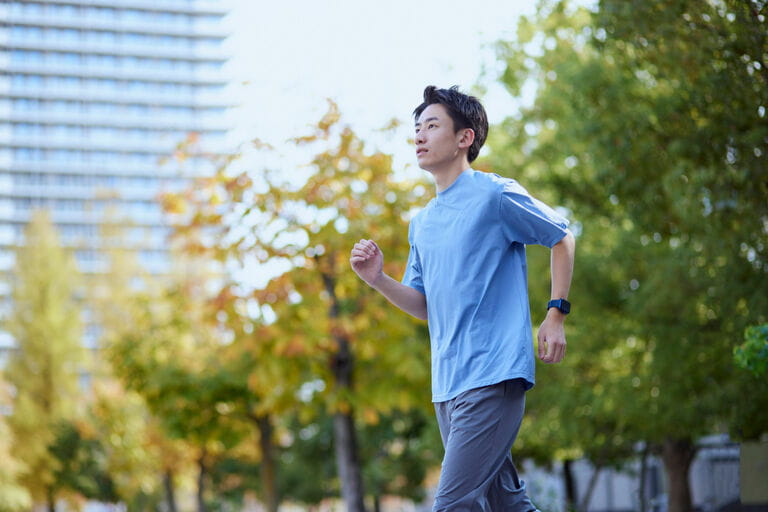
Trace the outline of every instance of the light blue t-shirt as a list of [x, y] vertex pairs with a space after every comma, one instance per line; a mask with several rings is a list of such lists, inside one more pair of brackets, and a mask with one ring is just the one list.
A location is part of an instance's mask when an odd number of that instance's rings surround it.
[[545, 204], [535, 199], [516, 181], [493, 174], [468, 169], [412, 219], [409, 228], [410, 255], [402, 282], [426, 295], [431, 346], [433, 402], [449, 400], [468, 390], [516, 378], [525, 379], [528, 388], [533, 387], [535, 362], [528, 296], [525, 245], [536, 244], [552, 247], [565, 236], [568, 222]]

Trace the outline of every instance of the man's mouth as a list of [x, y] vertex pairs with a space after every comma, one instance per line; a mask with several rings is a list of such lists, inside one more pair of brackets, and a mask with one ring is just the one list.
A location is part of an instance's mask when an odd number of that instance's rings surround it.
[[422, 154], [427, 152], [427, 149], [423, 148], [418, 148], [416, 152], [417, 156], [421, 155]]

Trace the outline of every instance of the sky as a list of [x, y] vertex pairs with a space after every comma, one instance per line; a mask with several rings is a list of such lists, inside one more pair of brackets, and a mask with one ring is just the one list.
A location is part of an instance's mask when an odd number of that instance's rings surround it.
[[344, 121], [366, 140], [375, 139], [377, 131], [395, 117], [404, 123], [402, 137], [395, 141], [376, 143], [378, 149], [411, 158], [410, 149], [405, 150], [406, 139], [412, 132], [411, 112], [420, 102], [424, 86], [432, 84], [441, 87], [457, 85], [467, 93], [478, 83], [488, 89], [482, 99], [492, 124], [515, 112], [516, 104], [497, 82], [499, 67], [493, 47], [495, 40], [514, 38], [518, 16], [534, 14], [534, 0], [477, 0], [473, 2], [450, 0], [296, 0], [292, 1], [230, 0], [233, 10], [226, 22], [231, 34], [225, 49], [232, 56], [227, 70], [234, 83], [232, 97], [239, 105], [235, 110], [235, 140], [242, 141], [257, 137], [275, 146], [289, 149], [285, 142], [288, 138], [309, 133], [308, 127], [318, 120], [327, 109], [327, 98], [333, 99], [339, 106]]

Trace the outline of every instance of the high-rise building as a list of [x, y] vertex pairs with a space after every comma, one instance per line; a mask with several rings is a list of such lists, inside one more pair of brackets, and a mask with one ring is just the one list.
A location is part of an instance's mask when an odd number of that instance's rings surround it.
[[[81, 272], [98, 272], [104, 266], [98, 227], [113, 214], [131, 219], [127, 237], [137, 251], [138, 261], [152, 273], [168, 271], [167, 232], [156, 196], [164, 190], [177, 189], [207, 164], [199, 160], [186, 161], [184, 174], [175, 166], [161, 163], [188, 134], [196, 133], [203, 148], [222, 149], [228, 132], [224, 41], [227, 35], [222, 21], [228, 11], [227, 3], [213, 0], [6, 0], [0, 4], [0, 274], [8, 274], [14, 265], [12, 248], [22, 241], [24, 228], [34, 210], [48, 209], [65, 245], [73, 246]], [[1, 280], [0, 301], [8, 303], [7, 280]], [[12, 342], [0, 332], [0, 349]]]

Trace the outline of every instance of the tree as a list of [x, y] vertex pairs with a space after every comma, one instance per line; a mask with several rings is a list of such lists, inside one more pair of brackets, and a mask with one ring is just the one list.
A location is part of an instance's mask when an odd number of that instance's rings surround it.
[[73, 422], [63, 421], [57, 427], [56, 438], [49, 448], [50, 453], [55, 457], [57, 469], [54, 473], [54, 490], [72, 494], [76, 496], [106, 502], [116, 502], [118, 497], [115, 491], [114, 483], [107, 470], [105, 453], [101, 442], [94, 434], [86, 423], [77, 424]]
[[[32, 504], [28, 491], [19, 483], [18, 479], [23, 470], [23, 465], [11, 454], [11, 450], [14, 445], [14, 438], [8, 426], [4, 415], [0, 413], [0, 512], [19, 512], [29, 509]], [[0, 407], [4, 409], [10, 407], [11, 400], [7, 385], [0, 374]]]
[[146, 404], [138, 393], [126, 390], [117, 379], [102, 377], [95, 384], [93, 397], [89, 404], [87, 422], [83, 428], [90, 432], [90, 436], [100, 441], [100, 449], [103, 454], [105, 471], [113, 483], [117, 500], [125, 504], [129, 510], [147, 510], [159, 508], [162, 501], [169, 512], [176, 512], [174, 477], [185, 473], [183, 469], [195, 465], [189, 454], [190, 448], [182, 441], [169, 439], [156, 418], [150, 413]]
[[734, 358], [737, 365], [742, 368], [750, 371], [757, 377], [764, 375], [768, 369], [768, 323], [760, 326], [751, 326], [746, 329], [744, 336], [745, 340], [743, 344], [734, 348]]
[[[579, 68], [583, 65], [584, 35], [592, 18], [585, 9], [569, 11], [559, 4], [541, 7], [538, 19], [520, 19], [516, 40], [499, 43], [499, 53], [506, 66], [503, 82], [515, 96], [530, 84], [538, 87], [536, 104], [490, 130], [488, 143], [491, 152], [479, 165], [516, 179], [548, 204], [557, 205], [571, 221], [578, 240], [576, 270], [570, 296], [575, 308], [566, 325], [569, 346], [564, 362], [558, 365], [538, 365], [537, 385], [526, 398], [526, 423], [515, 445], [516, 457], [531, 457], [541, 464], [563, 459], [566, 495], [569, 508], [583, 511], [588, 506], [592, 484], [583, 496], [577, 496], [569, 461], [585, 456], [594, 466], [593, 483], [603, 467], [621, 465], [632, 453], [636, 438], [629, 435], [627, 410], [636, 406], [624, 398], [633, 392], [631, 385], [632, 367], [621, 364], [621, 359], [637, 351], [633, 318], [619, 308], [628, 292], [622, 266], [625, 256], [617, 255], [632, 248], [624, 245], [626, 225], [587, 214], [604, 203], [602, 196], [586, 194], [578, 198], [593, 202], [587, 207], [573, 200], [573, 190], [564, 191], [553, 185], [553, 161], [560, 167], [563, 159], [552, 129], [558, 125], [542, 117], [539, 110], [543, 95], [554, 103], [560, 93], [546, 92], [558, 66]], [[530, 298], [533, 324], [538, 325], [546, 315], [544, 305], [549, 299], [549, 251], [538, 246], [527, 249]], [[560, 122], [578, 122], [578, 113], [571, 118], [565, 104]], [[605, 260], [612, 253], [615, 260]]]
[[[766, 230], [768, 185], [764, 168], [768, 130], [764, 117], [768, 92], [764, 59], [766, 46], [765, 5], [759, 2], [624, 2], [604, 0], [594, 12], [568, 8], [565, 2], [543, 3], [537, 21], [522, 20], [518, 40], [499, 46], [507, 65], [503, 80], [515, 94], [528, 79], [537, 86], [535, 104], [502, 125], [505, 131], [493, 147], [497, 155], [520, 166], [525, 177], [575, 214], [580, 227], [579, 266], [574, 285], [574, 302], [597, 307], [574, 316], [571, 344], [591, 359], [582, 374], [592, 377], [592, 404], [565, 385], [563, 397], [577, 398], [570, 405], [558, 400], [562, 408], [590, 409], [608, 423], [612, 438], [646, 441], [659, 450], [668, 472], [670, 511], [683, 512], [692, 508], [687, 477], [697, 437], [721, 428], [735, 415], [745, 388], [752, 384], [730, 364], [733, 345], [746, 326], [765, 322], [768, 281]], [[682, 406], [695, 397], [695, 406]]]
[[[241, 287], [234, 283], [226, 283], [210, 305], [217, 320], [218, 329], [232, 342], [221, 348], [218, 358], [220, 365], [218, 370], [220, 377], [215, 380], [227, 386], [222, 398], [228, 398], [229, 415], [250, 425], [258, 436], [258, 446], [241, 446], [239, 452], [247, 458], [241, 462], [248, 464], [248, 459], [256, 459], [261, 478], [257, 486], [261, 499], [268, 510], [276, 512], [281, 500], [278, 469], [280, 453], [276, 438], [281, 416], [288, 414], [306, 413], [307, 405], [297, 398], [296, 389], [306, 376], [307, 365], [302, 352], [295, 349], [291, 333], [285, 333], [275, 324], [268, 325], [255, 307], [255, 299], [243, 295]], [[231, 466], [234, 461], [224, 461]]]
[[[116, 491], [122, 501], [141, 510], [155, 506], [164, 499], [165, 505], [170, 512], [176, 512], [176, 479], [187, 475], [189, 467], [194, 465], [190, 452], [194, 451], [184, 441], [170, 438], [158, 417], [153, 415], [142, 395], [126, 386], [119, 378], [125, 369], [115, 372], [111, 363], [117, 346], [123, 340], [141, 336], [141, 329], [146, 329], [147, 302], [164, 282], [163, 277], [150, 275], [136, 263], [135, 252], [126, 246], [126, 224], [112, 211], [101, 227], [100, 236], [109, 264], [107, 272], [89, 276], [88, 305], [99, 328], [102, 353], [94, 366], [94, 395], [89, 408], [89, 422], [103, 441], [110, 475], [114, 480]], [[150, 366], [152, 360], [143, 363]]]
[[760, 390], [765, 390], [765, 374], [768, 369], [768, 324], [747, 327], [744, 333], [745, 342], [734, 348], [734, 358], [736, 363], [743, 375], [745, 393], [735, 397], [736, 405], [732, 424], [732, 431], [738, 439], [749, 441], [759, 440], [768, 430], [768, 405], [765, 398], [765, 393], [760, 393]]
[[186, 195], [167, 197], [166, 208], [182, 217], [177, 231], [191, 253], [211, 252], [224, 263], [252, 261], [288, 268], [250, 294], [259, 310], [268, 312], [279, 334], [272, 357], [288, 353], [298, 355], [307, 362], [310, 373], [308, 385], [317, 380], [322, 383], [317, 393], [333, 416], [335, 453], [343, 497], [350, 510], [364, 510], [364, 493], [356, 421], [375, 423], [380, 415], [394, 410], [425, 406], [428, 386], [428, 348], [412, 320], [392, 307], [355, 277], [349, 269], [348, 255], [353, 243], [361, 238], [375, 238], [387, 255], [388, 273], [401, 273], [408, 251], [406, 222], [413, 210], [424, 203], [426, 188], [419, 182], [394, 180], [390, 156], [379, 152], [367, 154], [363, 143], [349, 127], [339, 127], [339, 111], [333, 104], [311, 135], [293, 140], [298, 147], [321, 147], [310, 163], [311, 176], [298, 184], [277, 171], [233, 172], [234, 155], [222, 164], [215, 175], [199, 181]]
[[[212, 262], [204, 258], [173, 253], [174, 272], [167, 276], [148, 276], [135, 262], [130, 252], [121, 247], [124, 229], [117, 223], [105, 228], [101, 238], [109, 244], [110, 270], [93, 284], [91, 301], [103, 328], [103, 341], [108, 357], [116, 366], [122, 385], [103, 387], [112, 395], [124, 385], [130, 389], [122, 391], [142, 416], [150, 416], [148, 423], [163, 432], [146, 432], [155, 442], [145, 447], [163, 462], [163, 479], [169, 508], [175, 509], [173, 486], [175, 472], [185, 464], [174, 445], [182, 439], [192, 442], [187, 450], [200, 450], [201, 433], [191, 431], [197, 420], [185, 416], [200, 417], [205, 427], [224, 429], [228, 445], [237, 444], [232, 435], [243, 441], [236, 454], [247, 458], [260, 455], [262, 475], [261, 496], [269, 510], [276, 510], [278, 504], [275, 477], [273, 426], [270, 409], [262, 404], [260, 387], [275, 390], [274, 371], [265, 362], [278, 362], [285, 369], [279, 374], [286, 378], [295, 367], [288, 359], [257, 361], [253, 357], [270, 345], [270, 330], [263, 325], [254, 330], [255, 320], [248, 317], [246, 304], [237, 294], [237, 287], [230, 285], [209, 268]], [[223, 454], [214, 434], [205, 444], [213, 444], [215, 449], [197, 461], [203, 476], [197, 479], [201, 485], [209, 480], [210, 471], [236, 456]], [[120, 428], [120, 423], [109, 420], [115, 415], [126, 416], [101, 402], [99, 419], [107, 421], [106, 429], [116, 429], [136, 443], [135, 432]], [[248, 449], [250, 438], [245, 435], [251, 428], [259, 431], [258, 450]], [[167, 342], [167, 347], [175, 347], [180, 357], [171, 359], [156, 349]], [[200, 507], [208, 499], [200, 486], [198, 500]], [[222, 286], [218, 293], [207, 293], [214, 281]], [[117, 457], [124, 451], [117, 445], [112, 452]], [[253, 379], [257, 369], [267, 379]], [[280, 394], [272, 391], [271, 399], [280, 401]], [[295, 405], [282, 398], [283, 408]], [[130, 456], [137, 446], [132, 449], [121, 455]]]
[[242, 425], [228, 418], [229, 388], [227, 384], [231, 376], [225, 372], [215, 370], [219, 364], [216, 349], [220, 339], [205, 320], [203, 293], [199, 282], [189, 279], [158, 291], [137, 292], [134, 297], [137, 306], [130, 309], [136, 314], [130, 318], [130, 326], [109, 339], [106, 352], [115, 373], [128, 389], [141, 395], [169, 438], [184, 440], [194, 452], [198, 469], [197, 482], [197, 507], [200, 512], [206, 511], [208, 472], [216, 458], [238, 443], [244, 435]]
[[17, 250], [12, 297], [12, 311], [5, 326], [16, 342], [16, 350], [10, 357], [7, 373], [8, 382], [15, 388], [15, 397], [9, 423], [16, 442], [12, 451], [13, 456], [25, 466], [19, 478], [35, 502], [46, 501], [50, 511], [54, 510], [56, 497], [54, 490], [55, 473], [59, 466], [49, 448], [55, 440], [57, 427], [61, 422], [75, 419], [79, 394], [78, 377], [82, 360], [80, 306], [77, 299], [78, 281], [74, 260], [60, 245], [56, 232], [45, 212], [35, 212], [25, 232], [25, 244]]
[[[380, 498], [387, 496], [399, 496], [418, 502], [424, 499], [425, 490], [423, 483], [428, 471], [438, 466], [442, 455], [442, 448], [438, 430], [429, 411], [413, 409], [408, 411], [396, 411], [380, 416], [376, 423], [360, 425], [358, 431], [360, 442], [363, 478], [374, 512], [381, 510]], [[313, 505], [338, 494], [338, 482], [334, 477], [333, 417], [323, 414], [310, 423], [302, 422], [295, 417], [288, 422], [289, 443], [282, 452], [281, 467], [283, 495], [295, 502]], [[307, 474], [317, 477], [308, 480]]]

